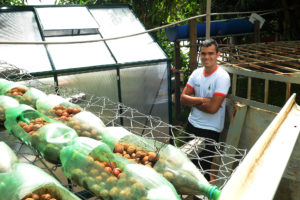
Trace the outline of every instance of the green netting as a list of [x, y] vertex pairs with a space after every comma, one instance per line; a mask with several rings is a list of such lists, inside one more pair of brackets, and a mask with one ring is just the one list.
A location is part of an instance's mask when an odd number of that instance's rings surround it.
[[167, 144], [133, 134], [121, 127], [108, 127], [103, 129], [102, 134], [103, 142], [107, 144], [118, 156], [122, 156], [126, 158], [130, 161], [136, 162], [151, 166], [159, 173], [171, 182], [175, 187], [178, 193], [183, 194], [205, 195], [211, 197], [219, 195], [219, 190], [216, 190], [214, 186], [210, 185], [199, 170], [181, 150], [169, 144]]
[[27, 92], [21, 97], [20, 102], [20, 103], [28, 105], [34, 108], [36, 108], [36, 103], [37, 99], [46, 97], [46, 94], [43, 92], [37, 89], [33, 88], [29, 88]]
[[61, 155], [62, 167], [65, 175], [81, 186], [92, 192], [97, 196], [103, 199], [169, 199], [180, 199], [172, 185], [165, 179], [156, 173], [153, 169], [136, 164], [131, 164], [126, 160], [120, 157], [115, 156], [111, 151], [108, 146], [101, 142], [95, 143], [95, 140], [86, 138], [83, 141], [80, 136], [74, 140], [73, 145], [65, 148], [61, 151]]
[[27, 92], [29, 88], [21, 84], [14, 82], [10, 82], [4, 86], [1, 91], [2, 96], [3, 95], [6, 95], [16, 99], [19, 101], [20, 101], [23, 95]]
[[0, 77], [0, 94], [2, 94], [3, 87], [4, 88], [6, 88], [8, 84], [9, 84], [12, 82], [5, 79], [1, 79]]
[[10, 96], [0, 95], [0, 122], [4, 122], [5, 120], [5, 111], [9, 108], [13, 107], [17, 107], [19, 104], [19, 102], [13, 98], [9, 97]]
[[18, 162], [18, 159], [15, 154], [9, 146], [5, 143], [0, 141], [0, 150], [1, 154], [0, 159], [0, 174], [2, 173], [6, 173], [11, 171], [12, 165], [17, 162]]
[[77, 137], [77, 135], [75, 131], [69, 127], [68, 127], [61, 123], [57, 123], [55, 122], [46, 125], [39, 129], [36, 133], [31, 136], [31, 145], [48, 161], [55, 164], [60, 163], [59, 154], [60, 156], [60, 151], [65, 147], [71, 144], [73, 139]]
[[66, 189], [55, 179], [36, 166], [24, 163], [17, 163], [13, 165], [13, 170], [9, 173], [4, 174], [0, 174], [0, 189], [1, 199], [6, 200], [6, 199], [11, 200], [19, 200], [31, 193], [40, 194], [50, 193], [52, 197], [61, 200], [81, 200]]
[[[97, 140], [101, 140], [101, 131], [103, 127], [105, 127], [104, 123], [97, 116], [90, 112], [84, 111], [77, 105], [69, 102], [65, 99], [59, 96], [55, 95], [49, 95], [45, 98], [42, 98], [37, 101], [37, 110], [57, 120], [59, 120], [72, 128], [76, 131], [79, 136], [89, 137], [93, 138]], [[78, 109], [76, 110], [73, 109]]]

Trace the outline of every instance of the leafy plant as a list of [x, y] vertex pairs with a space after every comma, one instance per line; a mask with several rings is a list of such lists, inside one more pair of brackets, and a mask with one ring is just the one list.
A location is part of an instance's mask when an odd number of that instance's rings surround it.
[[3, 6], [25, 6], [26, 4], [25, 5], [24, 0], [0, 0], [0, 5]]

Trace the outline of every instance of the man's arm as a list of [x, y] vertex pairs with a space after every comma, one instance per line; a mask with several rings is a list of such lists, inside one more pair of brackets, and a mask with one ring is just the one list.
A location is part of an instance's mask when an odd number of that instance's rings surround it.
[[185, 105], [189, 106], [193, 106], [202, 104], [202, 103], [210, 101], [210, 98], [200, 97], [195, 97], [194, 89], [186, 86], [183, 91], [181, 95], [180, 102]]
[[226, 96], [224, 95], [215, 94], [211, 99], [211, 101], [207, 102], [205, 102], [199, 105], [195, 105], [195, 107], [204, 112], [206, 112], [212, 114], [216, 113], [219, 109]]

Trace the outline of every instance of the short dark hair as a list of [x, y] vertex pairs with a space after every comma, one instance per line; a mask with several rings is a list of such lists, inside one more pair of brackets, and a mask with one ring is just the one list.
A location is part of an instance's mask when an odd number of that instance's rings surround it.
[[[216, 52], [218, 53], [218, 46], [217, 42], [213, 39], [207, 39], [203, 41], [202, 42], [200, 47], [202, 48], [203, 47], [208, 47], [214, 45], [215, 45]], [[200, 50], [201, 52], [201, 49]]]

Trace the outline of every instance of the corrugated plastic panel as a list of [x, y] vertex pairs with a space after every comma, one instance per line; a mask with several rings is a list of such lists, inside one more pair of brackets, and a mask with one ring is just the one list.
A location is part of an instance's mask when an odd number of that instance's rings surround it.
[[[149, 34], [144, 34], [127, 38], [115, 40], [106, 41], [113, 54], [116, 58], [118, 63], [134, 62], [139, 61], [162, 59], [167, 57], [157, 43], [153, 41]], [[108, 38], [128, 35], [145, 31], [145, 29], [136, 16], [132, 12], [129, 8], [99, 8], [95, 9], [89, 9], [95, 18], [99, 25], [100, 32], [104, 38]]]
[[[112, 57], [110, 53], [104, 43], [105, 42], [94, 42], [92, 43], [88, 43], [66, 44], [62, 44], [48, 45], [48, 49], [51, 55], [54, 64], [57, 70], [64, 69], [83, 67], [100, 65], [111, 64], [116, 64]], [[91, 40], [100, 39], [100, 35], [88, 35], [84, 36], [76, 36], [54, 37], [47, 37], [45, 41], [66, 41], [87, 40]]]
[[93, 34], [97, 33], [98, 25], [86, 7], [42, 7], [40, 8], [36, 8], [45, 36], [56, 35], [62, 35], [66, 34], [68, 35], [77, 34], [81, 33], [73, 30], [82, 30], [89, 29]]
[[[0, 59], [15, 65], [20, 68], [24, 69], [30, 72], [52, 71], [52, 69], [47, 56], [45, 48], [43, 45], [8, 45], [0, 44]], [[35, 18], [33, 12], [27, 11], [21, 12], [6, 12], [0, 13], [0, 35], [1, 41], [42, 41]]]
[[130, 68], [120, 69], [121, 82], [122, 100], [124, 104], [130, 107], [138, 109], [142, 113], [147, 114], [145, 115], [159, 116], [163, 121], [168, 122], [168, 88], [167, 69], [167, 65], [167, 62], [157, 63]]
[[105, 96], [112, 100], [116, 102], [118, 102], [117, 76], [116, 70], [105, 70], [107, 71], [91, 72], [86, 72], [81, 74], [67, 75], [59, 75], [58, 79], [59, 83], [59, 85], [67, 88], [71, 88], [76, 89], [80, 91], [100, 97]]

